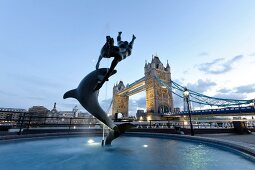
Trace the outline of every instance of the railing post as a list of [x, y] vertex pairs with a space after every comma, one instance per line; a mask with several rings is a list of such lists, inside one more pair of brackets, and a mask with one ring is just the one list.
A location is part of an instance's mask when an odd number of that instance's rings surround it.
[[47, 118], [47, 116], [45, 116], [44, 122], [44, 126], [45, 126]]
[[70, 118], [69, 127], [69, 133], [70, 133], [72, 122], [72, 117]]
[[20, 128], [18, 134], [21, 135], [22, 133], [22, 129], [24, 121], [25, 115], [27, 113], [24, 113], [21, 121]]
[[31, 121], [31, 115], [29, 118], [28, 126], [27, 127], [27, 131], [29, 129]]
[[19, 118], [17, 122], [16, 127], [17, 129], [19, 123], [20, 126], [21, 122], [21, 117], [22, 117], [20, 113]]
[[151, 121], [150, 119], [150, 123], [149, 127], [152, 128], [151, 125]]

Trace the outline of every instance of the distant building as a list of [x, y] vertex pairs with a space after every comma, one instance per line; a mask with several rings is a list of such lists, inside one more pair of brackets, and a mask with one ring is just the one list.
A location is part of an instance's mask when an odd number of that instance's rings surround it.
[[75, 106], [72, 111], [58, 111], [56, 107], [56, 103], [54, 103], [53, 109], [48, 113], [48, 117], [55, 117], [53, 118], [62, 117], [71, 118], [83, 116], [82, 117], [85, 115], [88, 115], [88, 113], [82, 113], [78, 108], [78, 106]]
[[49, 110], [43, 106], [34, 106], [28, 109], [28, 115], [31, 116], [48, 117], [46, 116], [49, 114]]
[[180, 112], [180, 108], [178, 107], [173, 109], [175, 110], [172, 112], [176, 113], [179, 113]]
[[36, 123], [41, 124], [46, 122], [46, 118], [48, 115], [50, 111], [46, 108], [43, 106], [34, 106], [30, 108], [29, 107], [27, 114], [25, 115], [29, 117], [30, 120], [31, 118], [31, 123]]
[[55, 102], [53, 108], [51, 111], [49, 111], [47, 120], [45, 121], [49, 124], [69, 124], [71, 120], [72, 124], [93, 124], [98, 122], [91, 114], [82, 112], [79, 110], [78, 106], [76, 106], [70, 111], [59, 111], [58, 112], [57, 107]]
[[137, 110], [136, 116], [138, 120], [139, 119], [142, 117], [144, 119], [146, 116], [146, 112], [145, 114], [144, 110]]
[[18, 121], [19, 117], [25, 113], [27, 112], [27, 110], [18, 108], [0, 108], [0, 122], [3, 121]]
[[48, 117], [58, 117], [58, 115], [59, 117], [58, 112], [56, 108], [56, 102], [55, 102], [52, 110], [48, 113]]
[[59, 111], [58, 113], [59, 117], [72, 118], [76, 117], [75, 116], [75, 112], [73, 111]]
[[56, 108], [56, 102], [55, 102], [52, 110], [48, 112], [48, 117], [46, 121], [46, 123], [49, 123], [53, 124], [56, 123], [54, 124], [58, 123], [58, 117], [59, 117], [58, 113], [59, 113], [57, 109]]

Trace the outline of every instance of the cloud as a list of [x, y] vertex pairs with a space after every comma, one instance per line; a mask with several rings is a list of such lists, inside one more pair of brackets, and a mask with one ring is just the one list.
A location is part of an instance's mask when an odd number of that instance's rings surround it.
[[190, 71], [186, 70], [182, 72], [184, 73], [182, 74], [186, 74], [185, 75], [190, 73], [188, 72]]
[[143, 97], [142, 97], [138, 99], [130, 99], [129, 102], [129, 113], [131, 113], [131, 115], [135, 116], [137, 111], [137, 109], [141, 109], [145, 110], [146, 108], [146, 99], [144, 95]]
[[236, 87], [232, 89], [224, 89], [226, 88], [218, 90], [216, 95], [213, 97], [228, 99], [235, 99], [240, 100], [247, 99], [247, 94], [252, 93], [254, 93], [255, 91], [255, 84], [251, 84], [249, 85], [245, 85]]
[[25, 98], [33, 100], [38, 100], [42, 101], [47, 99], [48, 98], [41, 97], [29, 96]]
[[220, 74], [225, 73], [231, 70], [233, 66], [234, 63], [242, 59], [243, 57], [243, 55], [238, 55], [229, 60], [225, 61], [225, 59], [221, 58], [216, 59], [211, 62], [203, 63], [199, 65], [195, 66], [195, 67], [199, 68], [197, 69], [208, 74]]
[[213, 97], [225, 99], [230, 99], [243, 100], [247, 98], [247, 95], [246, 94], [236, 93], [219, 93], [217, 94], [211, 97]]
[[10, 96], [9, 97], [11, 96], [12, 97], [17, 97], [18, 95], [13, 93], [1, 90], [0, 91], [0, 95]]
[[212, 87], [216, 85], [216, 83], [211, 81], [207, 79], [205, 80], [200, 79], [195, 83], [189, 83], [187, 84], [187, 88], [191, 90], [196, 92], [203, 93], [205, 92]]
[[235, 87], [236, 93], [254, 93], [255, 91], [255, 84], [251, 84], [249, 85], [240, 86], [236, 88]]
[[34, 87], [40, 86], [38, 87], [54, 88], [59, 87], [62, 85], [56, 81], [53, 79], [54, 80], [48, 79], [44, 79], [46, 78], [35, 75], [27, 75], [13, 74], [12, 76], [17, 80], [21, 82], [23, 82], [27, 84], [29, 83], [32, 86], [36, 86]]
[[136, 102], [139, 108], [146, 108], [146, 97], [145, 96], [143, 97], [139, 98], [141, 99], [136, 100]]
[[[214, 97], [218, 98], [227, 99], [244, 100], [247, 99], [248, 94], [253, 93], [255, 92], [255, 84], [251, 84], [247, 85], [244, 85], [229, 89], [228, 88], [224, 88], [217, 90], [215, 95], [209, 97]], [[203, 80], [199, 79], [196, 83], [189, 83], [187, 84], [187, 88], [191, 90], [202, 94], [208, 90], [209, 89], [216, 86], [216, 83], [209, 80]], [[174, 106], [175, 107], [183, 108], [183, 99], [173, 94]], [[192, 102], [192, 107], [199, 109], [202, 105]], [[182, 92], [175, 90], [174, 92], [180, 95], [182, 95]], [[178, 81], [178, 84], [182, 84], [184, 83], [180, 83], [177, 79], [176, 81]]]
[[230, 65], [231, 64], [243, 58], [243, 55], [239, 55], [234, 57], [230, 60], [229, 61]]
[[206, 52], [201, 52], [201, 53], [197, 55], [199, 56], [206, 56], [210, 55]]
[[174, 94], [173, 95], [173, 102], [174, 108], [178, 108], [176, 107], [182, 108], [183, 106], [183, 99], [178, 96]]
[[251, 54], [248, 55], [251, 56], [255, 56], [255, 52]]
[[217, 91], [219, 93], [228, 93], [233, 92], [233, 90], [224, 88]]
[[[190, 90], [200, 93], [204, 93], [205, 92], [209, 89], [217, 85], [216, 84], [216, 83], [211, 81], [207, 79], [206, 80], [198, 79], [200, 80], [196, 80], [198, 81], [194, 83], [188, 83], [186, 87]], [[183, 99], [173, 93], [173, 97], [174, 107], [184, 108], [183, 107]], [[181, 91], [177, 90], [175, 90], [173, 89], [174, 92], [181, 96], [183, 95]], [[173, 81], [181, 85], [184, 84], [179, 80], [175, 80]], [[199, 106], [197, 105], [192, 105], [195, 106]]]

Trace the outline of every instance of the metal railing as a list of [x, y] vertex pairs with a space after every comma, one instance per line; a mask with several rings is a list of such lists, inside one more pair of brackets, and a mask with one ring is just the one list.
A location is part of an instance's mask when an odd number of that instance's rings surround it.
[[[243, 121], [245, 124], [247, 128], [255, 128], [255, 120], [212, 120], [196, 121], [192, 120], [193, 128], [198, 129], [211, 129], [230, 128], [234, 128], [233, 121]], [[148, 121], [144, 121], [132, 122], [136, 127], [137, 128], [169, 128], [173, 129], [177, 127], [185, 128], [186, 129], [190, 129], [190, 126], [189, 121], [172, 121], [154, 120], [150, 120]]]
[[[48, 117], [40, 116], [22, 115], [17, 119], [0, 119], [0, 125], [7, 125], [13, 128], [18, 129], [18, 134], [22, 134], [23, 130], [36, 129], [63, 129], [67, 130], [78, 129], [101, 129], [103, 124], [96, 119], [97, 118], [91, 117]], [[194, 129], [226, 129], [234, 128], [233, 121], [242, 121], [245, 123], [246, 127], [251, 129], [255, 129], [255, 119], [250, 119], [248, 120], [244, 119], [239, 120], [193, 120], [192, 123]], [[161, 120], [150, 120], [148, 121], [136, 121], [130, 122], [137, 128], [149, 128], [170, 129], [174, 129], [177, 127], [186, 129], [190, 129], [189, 121], [183, 121]], [[125, 123], [123, 121], [114, 123], [119, 124]]]
[[3, 126], [11, 126], [11, 128], [15, 129], [19, 129], [19, 130], [18, 134], [22, 134], [23, 129], [24, 130], [44, 128], [58, 129], [59, 128], [72, 130], [71, 129], [81, 128], [79, 129], [86, 128], [100, 128], [101, 124], [96, 118], [92, 117], [57, 117], [37, 116], [28, 115], [24, 114], [26, 115], [20, 115], [18, 119], [9, 119], [11, 118], [5, 119], [0, 119], [0, 125]]

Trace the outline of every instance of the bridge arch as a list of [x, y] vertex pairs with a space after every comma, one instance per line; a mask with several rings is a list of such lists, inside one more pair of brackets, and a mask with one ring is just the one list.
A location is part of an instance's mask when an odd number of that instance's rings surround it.
[[114, 114], [114, 120], [117, 120], [123, 118], [124, 116], [122, 113], [118, 112]]
[[169, 108], [169, 106], [162, 104], [164, 105], [160, 105], [158, 108], [158, 113], [161, 114], [169, 113], [171, 108]]

